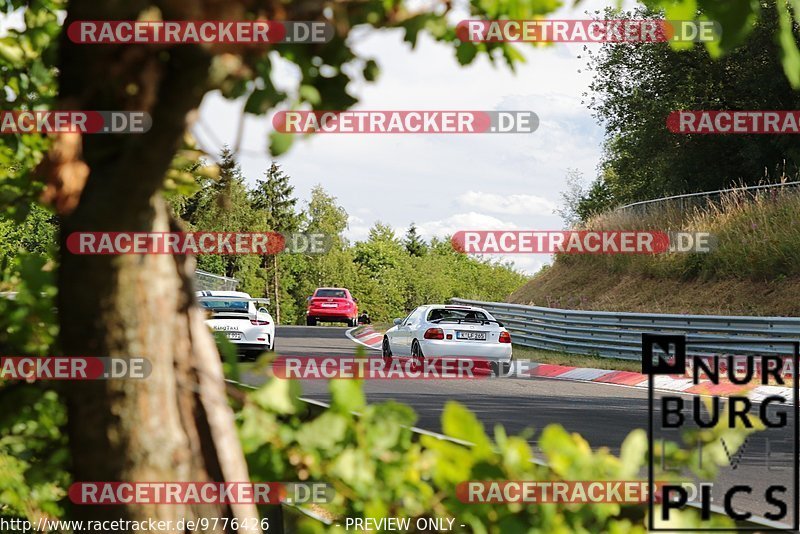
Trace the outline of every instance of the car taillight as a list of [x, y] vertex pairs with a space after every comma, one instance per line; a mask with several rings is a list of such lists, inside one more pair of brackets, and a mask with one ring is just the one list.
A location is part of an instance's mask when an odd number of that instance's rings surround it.
[[500, 333], [499, 338], [499, 342], [502, 343], [511, 343], [511, 337], [509, 332], [505, 331], [504, 331]]
[[440, 328], [428, 328], [424, 334], [424, 339], [436, 339], [440, 340], [444, 339], [444, 331]]
[[271, 323], [268, 321], [261, 321], [253, 320], [251, 319], [250, 321], [252, 325], [260, 325], [258, 326], [264, 325], [268, 325]]

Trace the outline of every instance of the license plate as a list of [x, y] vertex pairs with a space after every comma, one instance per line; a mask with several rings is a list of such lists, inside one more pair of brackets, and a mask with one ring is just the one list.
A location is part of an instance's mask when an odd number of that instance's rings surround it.
[[327, 308], [333, 308], [337, 307], [337, 304], [335, 303], [324, 303], [320, 306]]
[[231, 340], [241, 340], [242, 338], [242, 333], [238, 332], [226, 332], [226, 337]]
[[456, 331], [456, 338], [466, 340], [486, 340], [486, 332], [460, 331]]

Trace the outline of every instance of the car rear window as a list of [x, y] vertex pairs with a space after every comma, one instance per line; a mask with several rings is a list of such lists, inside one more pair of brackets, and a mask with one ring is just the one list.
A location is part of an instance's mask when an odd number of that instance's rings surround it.
[[458, 310], [437, 308], [430, 311], [427, 318], [428, 321], [438, 320], [447, 321], [473, 321], [478, 322], [488, 320], [488, 317], [483, 312], [470, 310]]
[[315, 293], [315, 297], [338, 298], [347, 298], [346, 292], [344, 290], [330, 289], [320, 289]]
[[221, 300], [205, 300], [201, 299], [200, 304], [205, 308], [217, 311], [246, 312], [248, 311], [248, 306], [249, 302], [241, 299]]

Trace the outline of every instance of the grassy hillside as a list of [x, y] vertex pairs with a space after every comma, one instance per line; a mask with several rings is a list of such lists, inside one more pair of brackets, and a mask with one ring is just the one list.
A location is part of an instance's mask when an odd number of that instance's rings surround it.
[[619, 311], [642, 311], [666, 313], [753, 315], [800, 315], [800, 194], [787, 190], [761, 194], [754, 199], [740, 192], [728, 194], [718, 202], [701, 209], [681, 210], [674, 206], [662, 206], [645, 214], [607, 213], [590, 220], [584, 228], [594, 230], [625, 230], [704, 231], [717, 235], [718, 247], [711, 252], [703, 254], [617, 255], [559, 255], [553, 265], [540, 272], [528, 283], [510, 296], [510, 302], [562, 308]]

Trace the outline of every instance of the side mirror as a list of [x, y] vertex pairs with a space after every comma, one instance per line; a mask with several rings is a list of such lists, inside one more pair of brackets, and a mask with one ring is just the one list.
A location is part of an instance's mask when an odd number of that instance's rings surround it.
[[353, 296], [352, 300], [357, 303], [358, 301], [358, 299], [354, 297]]
[[307, 301], [311, 301], [312, 297], [313, 298], [312, 296], [308, 296], [306, 299]]
[[400, 325], [403, 321], [403, 319], [401, 318], [396, 318], [393, 320], [393, 324], [396, 325]]

